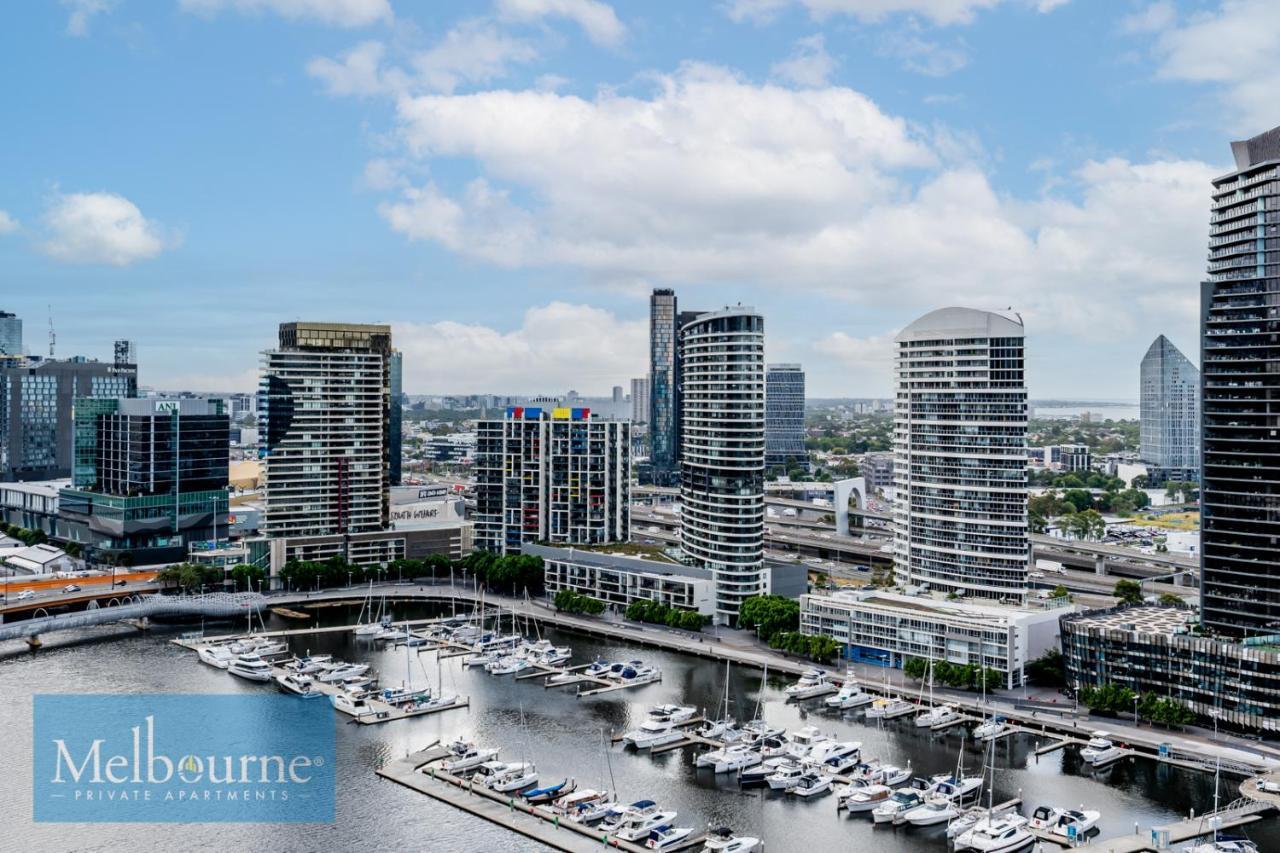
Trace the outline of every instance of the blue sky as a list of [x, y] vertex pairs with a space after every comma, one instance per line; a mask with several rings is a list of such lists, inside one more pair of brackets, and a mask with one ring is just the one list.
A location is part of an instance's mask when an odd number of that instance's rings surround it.
[[6, 5], [0, 33], [5, 128], [0, 157], [0, 307], [25, 317], [29, 349], [42, 352], [51, 308], [62, 355], [107, 356], [114, 337], [136, 339], [146, 385], [246, 391], [278, 322], [297, 318], [393, 322], [411, 393], [471, 391], [601, 393], [644, 372], [648, 290], [673, 285], [688, 306], [752, 303], [765, 314], [770, 359], [805, 363], [813, 396], [887, 395], [892, 334], [920, 314], [949, 303], [1020, 311], [1027, 320], [1033, 397], [1137, 398], [1137, 360], [1160, 332], [1196, 358], [1196, 302], [1204, 264], [1209, 178], [1229, 169], [1228, 142], [1280, 124], [1271, 107], [1280, 77], [1280, 4], [1251, 0], [1176, 3], [1081, 0], [727, 0], [705, 3], [524, 0], [460, 3], [383, 0], [69, 0]]

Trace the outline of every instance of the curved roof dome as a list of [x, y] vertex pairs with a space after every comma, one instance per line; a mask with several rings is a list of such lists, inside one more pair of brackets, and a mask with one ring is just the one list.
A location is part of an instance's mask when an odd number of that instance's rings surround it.
[[1013, 319], [997, 313], [962, 307], [948, 307], [933, 311], [919, 318], [903, 329], [894, 339], [899, 342], [926, 339], [962, 337], [1024, 337], [1024, 328], [1020, 319]]

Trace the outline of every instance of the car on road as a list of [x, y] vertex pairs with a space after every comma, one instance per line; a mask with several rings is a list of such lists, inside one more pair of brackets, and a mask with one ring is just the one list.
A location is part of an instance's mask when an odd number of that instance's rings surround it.
[[115, 582], [113, 586], [122, 586], [127, 585], [128, 581], [124, 579], [120, 579]]
[[62, 589], [62, 593], [72, 593], [81, 591], [81, 586], [74, 584], [69, 584]]
[[18, 601], [25, 601], [34, 598], [36, 594], [34, 590], [30, 589], [26, 589], [19, 592], [15, 599]]
[[1034, 578], [1044, 578], [1045, 576], [1044, 572], [1038, 571], [1033, 571], [1029, 573], [1029, 577]]

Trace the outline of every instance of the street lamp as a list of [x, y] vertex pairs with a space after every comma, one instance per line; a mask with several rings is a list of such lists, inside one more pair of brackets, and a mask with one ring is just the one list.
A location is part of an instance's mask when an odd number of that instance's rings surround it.
[[1135, 692], [1134, 699], [1134, 713], [1135, 727], [1140, 726], [1138, 713], [1138, 709], [1139, 697]]

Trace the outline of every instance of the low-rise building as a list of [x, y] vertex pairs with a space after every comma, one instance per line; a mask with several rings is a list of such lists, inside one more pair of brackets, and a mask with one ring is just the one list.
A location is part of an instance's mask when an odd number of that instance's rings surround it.
[[72, 484], [69, 479], [12, 483], [0, 483], [0, 521], [26, 529], [43, 531], [49, 538], [60, 538], [61, 528], [59, 521], [59, 492]]
[[976, 604], [964, 601], [867, 589], [801, 596], [800, 629], [805, 634], [831, 636], [844, 646], [844, 657], [853, 662], [901, 668], [907, 659], [916, 658], [993, 668], [1000, 673], [1008, 689], [1022, 685], [1024, 666], [1058, 645], [1060, 611], [1009, 606], [990, 603]]
[[6, 553], [3, 558], [6, 574], [40, 575], [66, 571], [74, 568], [72, 559], [61, 549], [49, 544], [38, 544]]
[[323, 561], [339, 555], [352, 564], [361, 566], [382, 565], [398, 559], [420, 560], [439, 553], [456, 561], [473, 551], [473, 526], [469, 521], [449, 520], [434, 524], [405, 529], [370, 531], [345, 535], [335, 534], [265, 538], [246, 540], [251, 563], [268, 567], [273, 578], [290, 561]]
[[1180, 701], [1202, 717], [1246, 729], [1280, 732], [1280, 635], [1257, 637], [1242, 642], [1199, 635], [1195, 611], [1182, 607], [1144, 605], [1089, 611], [1061, 617], [1062, 648], [1069, 686], [1076, 688], [1111, 684]]
[[549, 596], [565, 588], [624, 610], [633, 601], [640, 599], [654, 600], [670, 607], [695, 611], [710, 617], [715, 613], [714, 582], [709, 572], [684, 565], [655, 551], [648, 555], [639, 555], [636, 546], [616, 546], [617, 552], [611, 553], [608, 545], [585, 548], [564, 548], [525, 543], [521, 553], [543, 557], [545, 586]]

